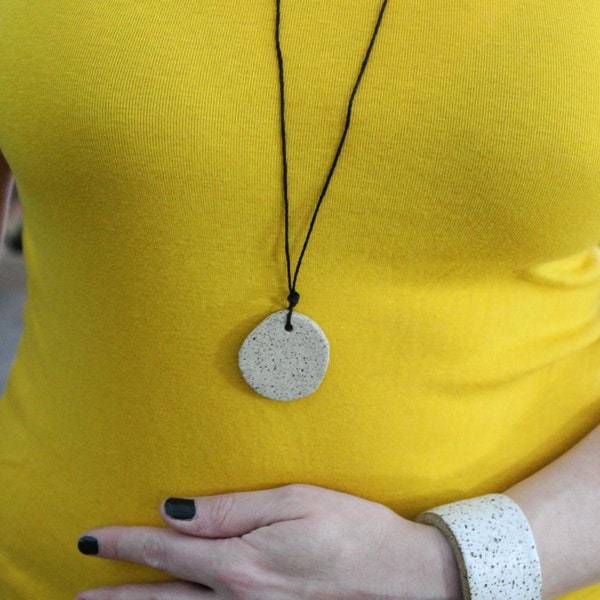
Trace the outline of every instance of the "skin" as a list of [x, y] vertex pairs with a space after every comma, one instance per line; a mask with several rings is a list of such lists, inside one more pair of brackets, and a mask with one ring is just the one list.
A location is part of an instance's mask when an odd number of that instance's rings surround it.
[[[79, 594], [76, 600], [191, 600], [205, 598], [219, 600], [458, 600], [461, 596], [456, 562], [447, 541], [435, 528], [405, 520], [382, 505], [342, 493], [304, 485], [295, 485], [271, 490], [194, 498], [195, 516], [188, 520], [173, 519], [160, 509], [167, 528], [133, 527], [109, 527], [85, 532], [99, 541], [99, 559], [120, 560], [143, 564], [172, 575], [176, 581], [164, 584], [134, 585], [90, 590]], [[599, 582], [598, 542], [600, 534], [600, 429], [598, 425], [586, 438], [550, 465], [504, 492], [520, 505], [530, 523], [535, 538], [543, 573], [544, 600]], [[0, 232], [13, 180], [8, 165], [0, 153]]]
[[571, 450], [542, 470], [508, 490], [507, 494], [520, 506], [527, 518], [533, 531], [541, 561], [545, 599], [549, 599], [600, 581], [600, 563], [598, 551], [600, 535], [600, 521], [598, 517], [600, 509], [600, 425]]
[[459, 596], [452, 554], [443, 537], [434, 529], [405, 520], [381, 505], [348, 495], [311, 486], [294, 485], [270, 490], [200, 498], [195, 499], [196, 516], [187, 522], [170, 519], [162, 509], [161, 514], [170, 529], [146, 528], [110, 528], [88, 532], [100, 541], [101, 557], [149, 564], [182, 580], [202, 584], [211, 589], [179, 584], [165, 584], [111, 588], [80, 594], [78, 600], [141, 598], [284, 600], [304, 599], [335, 600], [365, 600], [406, 598], [424, 600]]
[[3, 236], [7, 214], [9, 201], [13, 180], [10, 168], [1, 152], [0, 155], [0, 249], [2, 245]]

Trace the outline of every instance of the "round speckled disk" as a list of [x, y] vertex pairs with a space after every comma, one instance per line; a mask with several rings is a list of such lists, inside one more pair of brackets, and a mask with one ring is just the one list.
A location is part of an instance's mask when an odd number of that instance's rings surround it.
[[326, 336], [317, 323], [301, 313], [293, 312], [291, 319], [293, 330], [288, 332], [285, 328], [288, 310], [281, 310], [267, 317], [246, 338], [239, 352], [239, 367], [246, 381], [258, 394], [273, 400], [286, 401], [303, 398], [315, 391], [323, 380], [329, 361], [329, 344]]

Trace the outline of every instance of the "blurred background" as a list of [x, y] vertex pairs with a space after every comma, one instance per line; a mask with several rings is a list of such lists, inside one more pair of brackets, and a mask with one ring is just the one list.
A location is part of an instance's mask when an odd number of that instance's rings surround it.
[[26, 295], [26, 284], [22, 253], [22, 225], [21, 212], [17, 193], [15, 188], [10, 206], [8, 224], [3, 247], [0, 251], [0, 396], [4, 389], [8, 374], [16, 351], [22, 328], [22, 313]]

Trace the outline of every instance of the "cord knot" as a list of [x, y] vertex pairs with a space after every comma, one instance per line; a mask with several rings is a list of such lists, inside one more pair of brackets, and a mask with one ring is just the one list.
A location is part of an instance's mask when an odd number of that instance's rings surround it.
[[298, 304], [300, 298], [300, 294], [293, 288], [287, 298], [288, 302], [289, 302], [288, 311], [285, 327], [285, 330], [289, 332], [293, 331], [293, 326], [291, 322], [291, 319], [294, 307]]
[[295, 290], [292, 290], [288, 296], [287, 299], [289, 303], [289, 308], [292, 309], [298, 304], [300, 298], [300, 294]]

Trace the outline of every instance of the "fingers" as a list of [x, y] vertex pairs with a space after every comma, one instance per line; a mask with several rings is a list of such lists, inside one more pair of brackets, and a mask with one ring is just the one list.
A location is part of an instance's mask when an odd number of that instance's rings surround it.
[[213, 591], [203, 586], [185, 582], [172, 582], [163, 584], [129, 585], [124, 586], [100, 588], [80, 593], [75, 600], [147, 600], [151, 598], [154, 600], [196, 600], [211, 597], [215, 597]]
[[[171, 575], [177, 579], [204, 585], [213, 590], [233, 589], [254, 587], [260, 583], [264, 565], [257, 570], [257, 548], [245, 540], [245, 535], [267, 526], [301, 519], [307, 516], [317, 494], [325, 501], [332, 492], [309, 486], [294, 485], [263, 491], [238, 493], [184, 500], [171, 499], [163, 504], [161, 511], [170, 528], [136, 527], [109, 527], [90, 531], [80, 539], [79, 548], [82, 553], [108, 559], [127, 561], [147, 566]], [[104, 600], [107, 596], [89, 596], [87, 592], [79, 600]], [[124, 590], [122, 594], [130, 594], [131, 590]], [[139, 597], [124, 595], [126, 599]], [[93, 594], [107, 593], [100, 590]], [[207, 590], [195, 588], [195, 592]]]
[[82, 553], [108, 559], [127, 561], [144, 565], [169, 574], [179, 579], [214, 587], [219, 569], [219, 563], [229, 558], [228, 540], [204, 540], [183, 535], [172, 530], [148, 527], [108, 527], [90, 531], [80, 539], [79, 548]]
[[163, 519], [173, 528], [192, 536], [204, 538], [225, 538], [240, 537], [260, 528], [279, 522], [294, 520], [304, 517], [310, 503], [305, 501], [312, 488], [310, 486], [293, 485], [262, 491], [236, 493], [187, 499], [172, 498], [166, 501], [161, 508]]

